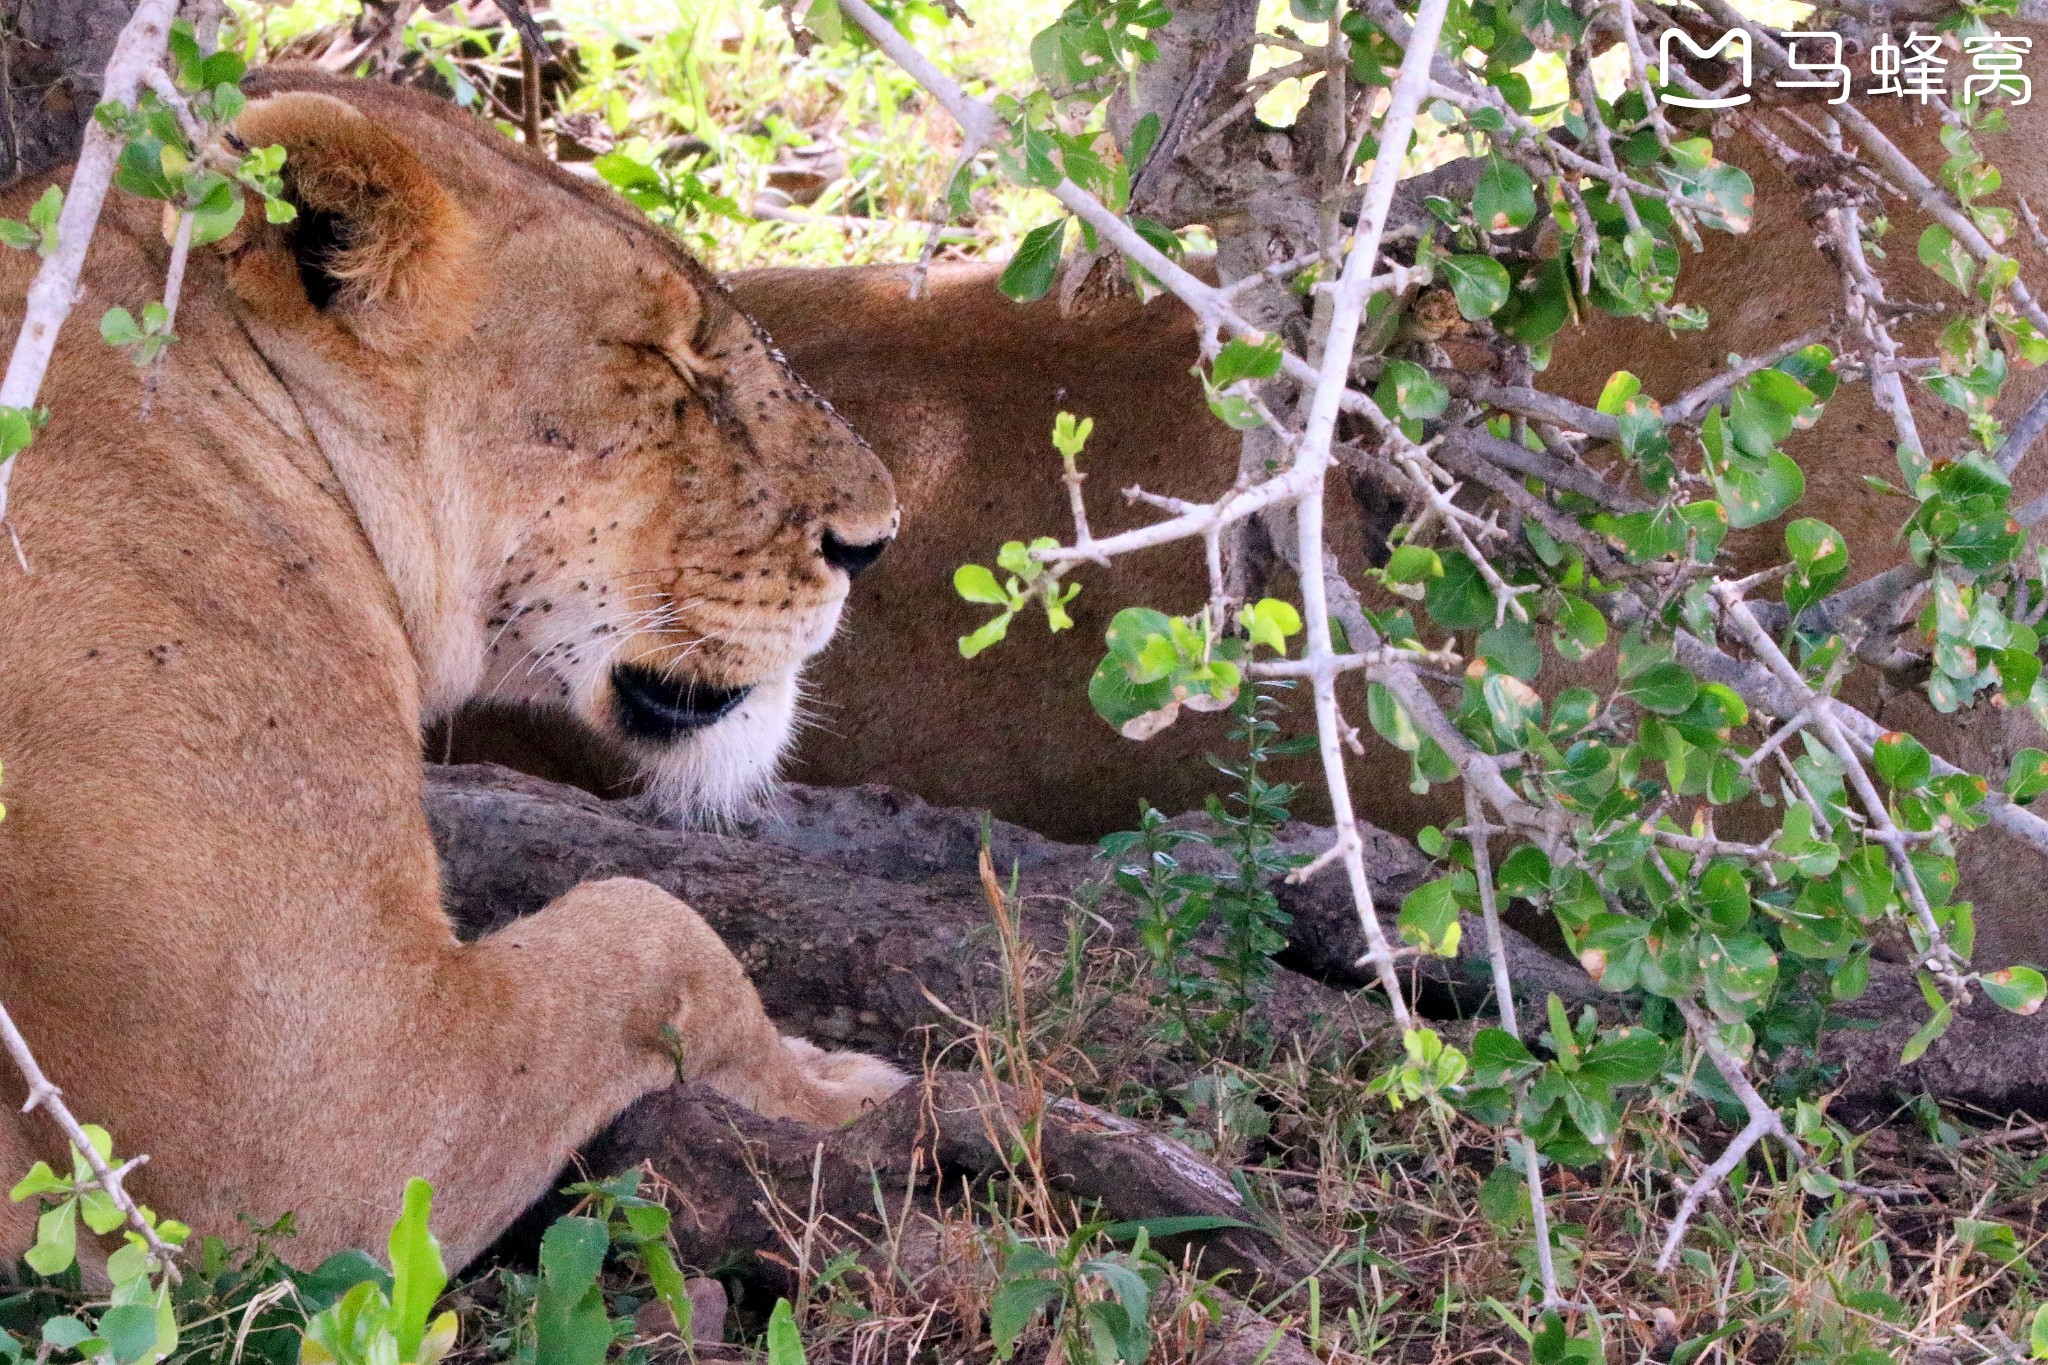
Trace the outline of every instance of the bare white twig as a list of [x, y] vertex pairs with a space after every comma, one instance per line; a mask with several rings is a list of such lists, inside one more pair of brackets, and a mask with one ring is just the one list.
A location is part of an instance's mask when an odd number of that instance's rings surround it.
[[[1364, 208], [1334, 298], [1320, 366], [1291, 475], [1300, 473], [1304, 486], [1295, 509], [1307, 654], [1312, 659], [1332, 655], [1323, 530], [1324, 480], [1331, 462], [1331, 445], [1365, 307], [1371, 295], [1373, 270], [1414, 121], [1430, 82], [1430, 71], [1448, 0], [1423, 0], [1380, 130], [1381, 149], [1367, 186]], [[1344, 727], [1339, 716], [1334, 677], [1323, 675], [1312, 679], [1320, 751], [1343, 861], [1368, 945], [1397, 1021], [1406, 1029], [1410, 1023], [1391, 954], [1374, 910], [1340, 740]]]
[[165, 310], [164, 333], [167, 345], [156, 354], [145, 382], [142, 404], [142, 416], [145, 421], [150, 418], [168, 351], [168, 340], [173, 335], [189, 254], [195, 219], [190, 210], [180, 210], [177, 216], [167, 273], [163, 303]]
[[[60, 331], [75, 302], [87, 249], [110, 185], [119, 151], [118, 139], [95, 119], [91, 121], [57, 222], [57, 249], [42, 263], [27, 293], [26, 309], [0, 389], [0, 406], [33, 409]], [[178, 0], [142, 0], [116, 42], [103, 85], [103, 100], [132, 107], [150, 72], [160, 64]], [[8, 484], [17, 458], [0, 464], [0, 522], [6, 521]]]
[[52, 1118], [92, 1171], [97, 1185], [126, 1217], [164, 1269], [172, 1284], [179, 1283], [180, 1275], [174, 1263], [175, 1250], [165, 1244], [124, 1187], [125, 1175], [148, 1160], [145, 1155], [130, 1159], [117, 1169], [109, 1168], [80, 1123], [63, 1102], [61, 1090], [47, 1078], [9, 1013], [0, 1005], [0, 1040], [28, 1084], [28, 1098], [21, 1111], [25, 1113], [40, 1109]]
[[1677, 1002], [1690, 1030], [1721, 1075], [1744, 1103], [1750, 1118], [1721, 1154], [1689, 1184], [1669, 1227], [1654, 1269], [1660, 1272], [1669, 1270], [1676, 1258], [1688, 1226], [1707, 1196], [1714, 1192], [1755, 1145], [1771, 1135], [1786, 1136], [1779, 1115], [1751, 1085], [1739, 1061], [1728, 1055], [1713, 1039], [1713, 1024], [1689, 1000]]
[[[1486, 823], [1484, 808], [1476, 788], [1467, 782], [1465, 792], [1468, 842], [1472, 852], [1479, 891], [1484, 931], [1502, 1029], [1517, 1039], [1521, 1037], [1487, 840], [1493, 829]], [[1550, 1239], [1549, 1218], [1538, 1153], [1534, 1142], [1526, 1132], [1517, 1135], [1531, 1204], [1532, 1230], [1545, 1311], [1572, 1306], [1561, 1294]]]

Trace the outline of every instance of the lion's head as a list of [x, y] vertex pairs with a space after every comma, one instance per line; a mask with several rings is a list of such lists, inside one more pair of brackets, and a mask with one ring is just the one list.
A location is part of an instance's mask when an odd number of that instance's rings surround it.
[[766, 782], [795, 724], [801, 666], [833, 636], [850, 581], [896, 533], [891, 477], [862, 441], [787, 366], [765, 335], [682, 249], [615, 197], [574, 180], [476, 120], [415, 93], [276, 69], [256, 75], [236, 134], [252, 146], [283, 144], [294, 223], [270, 226], [254, 210], [219, 248], [257, 347], [291, 392], [397, 589], [430, 718], [477, 694], [565, 708], [640, 756], [656, 794], [678, 808], [724, 810]]

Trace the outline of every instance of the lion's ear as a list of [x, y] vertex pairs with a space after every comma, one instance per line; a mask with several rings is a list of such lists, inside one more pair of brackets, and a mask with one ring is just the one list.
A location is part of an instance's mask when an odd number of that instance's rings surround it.
[[474, 233], [461, 205], [414, 153], [348, 103], [327, 95], [294, 92], [252, 102], [236, 121], [234, 132], [249, 147], [282, 145], [284, 197], [298, 210], [294, 221], [280, 225], [261, 224], [253, 208], [244, 230], [222, 244], [229, 251], [231, 283], [243, 300], [275, 323], [320, 314], [343, 327], [369, 348], [389, 355], [426, 345], [466, 325], [466, 282]]

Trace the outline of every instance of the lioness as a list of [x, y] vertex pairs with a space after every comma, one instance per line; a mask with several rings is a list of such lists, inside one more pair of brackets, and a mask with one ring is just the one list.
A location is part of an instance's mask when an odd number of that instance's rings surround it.
[[[237, 1213], [299, 1215], [295, 1260], [371, 1243], [391, 1221], [405, 1176], [436, 1183], [436, 1229], [454, 1262], [467, 1261], [545, 1188], [571, 1150], [638, 1096], [681, 1072], [771, 1114], [838, 1123], [902, 1083], [889, 1065], [779, 1036], [737, 961], [689, 907], [643, 881], [587, 883], [512, 928], [467, 946], [452, 937], [420, 797], [420, 723], [480, 693], [560, 703], [632, 750], [673, 801], [717, 808], [762, 782], [789, 733], [800, 668], [833, 634], [851, 578], [892, 538], [898, 517], [889, 473], [699, 266], [640, 215], [435, 99], [398, 89], [273, 70], [253, 76], [239, 134], [249, 145], [283, 144], [295, 223], [274, 228], [256, 207], [230, 239], [194, 252], [152, 416], [142, 420], [143, 372], [92, 334], [103, 310], [158, 297], [168, 254], [156, 204], [115, 196], [43, 396], [52, 420], [20, 461], [9, 515], [27, 565], [0, 554], [0, 738], [8, 811], [0, 836], [6, 926], [0, 995], [75, 1110], [152, 1160], [135, 1181], [143, 1198], [203, 1230], [232, 1231]], [[0, 1172], [62, 1157], [54, 1125], [37, 1115], [0, 1120]], [[18, 317], [34, 257], [4, 252], [0, 284]], [[32, 1240], [34, 1206], [8, 1205], [0, 1235], [10, 1256]], [[0, 210], [21, 217], [41, 182], [15, 187]]]

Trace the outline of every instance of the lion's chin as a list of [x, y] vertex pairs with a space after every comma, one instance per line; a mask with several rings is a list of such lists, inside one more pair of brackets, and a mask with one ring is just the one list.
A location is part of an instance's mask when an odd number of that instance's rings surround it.
[[795, 672], [756, 684], [739, 704], [713, 724], [665, 744], [634, 742], [630, 746], [646, 774], [646, 802], [661, 816], [683, 825], [719, 824], [744, 816], [771, 787], [782, 757], [794, 734], [800, 692]]

